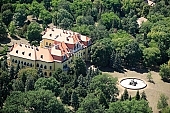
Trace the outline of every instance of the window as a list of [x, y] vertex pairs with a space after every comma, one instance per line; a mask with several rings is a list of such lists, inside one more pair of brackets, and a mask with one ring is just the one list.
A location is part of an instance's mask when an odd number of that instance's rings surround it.
[[29, 53], [29, 56], [31, 56], [31, 53]]
[[39, 67], [39, 64], [37, 62], [37, 67]]
[[26, 62], [24, 62], [24, 65], [26, 65]]
[[25, 52], [22, 52], [23, 56]]
[[16, 53], [18, 53], [18, 50], [16, 50]]
[[15, 60], [15, 63], [17, 63], [17, 60]]
[[46, 42], [47, 47], [48, 46], [48, 42]]
[[52, 66], [50, 66], [50, 71], [52, 68]]
[[14, 59], [12, 59], [12, 62], [14, 62]]
[[51, 43], [49, 43], [49, 46], [51, 46]]
[[32, 67], [32, 63], [30, 63], [30, 67]]
[[45, 64], [44, 69], [47, 69], [47, 66]]
[[40, 68], [43, 68], [43, 65], [41, 64]]
[[44, 72], [44, 75], [47, 76], [47, 72]]
[[29, 63], [27, 63], [27, 66], [29, 66]]
[[21, 64], [23, 64], [23, 61], [21, 61]]
[[19, 65], [20, 63], [20, 61], [18, 60]]
[[41, 55], [42, 60], [43, 59], [43, 55]]
[[50, 71], [49, 76], [52, 76], [52, 73]]

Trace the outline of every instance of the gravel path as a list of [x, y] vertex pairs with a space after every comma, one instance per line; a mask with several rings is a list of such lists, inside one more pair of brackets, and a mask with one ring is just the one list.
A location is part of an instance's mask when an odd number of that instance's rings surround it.
[[[136, 77], [141, 79], [144, 80], [147, 85], [147, 87], [138, 91], [141, 93], [144, 90], [146, 94], [147, 98], [149, 102], [149, 106], [152, 107], [153, 113], [157, 113], [160, 111], [157, 108], [157, 103], [159, 99], [160, 94], [162, 94], [162, 93], [169, 97], [169, 98], [168, 102], [170, 106], [170, 83], [163, 82], [160, 77], [158, 72], [155, 72], [151, 71], [152, 76], [153, 80], [155, 83], [156, 84], [148, 82], [147, 78], [147, 74], [149, 73], [138, 73], [134, 71], [126, 70], [126, 72], [125, 73], [111, 72], [102, 72], [104, 73], [108, 73], [114, 77], [117, 77], [119, 81], [124, 78], [129, 77]], [[118, 86], [120, 92], [119, 93], [119, 99], [122, 93], [123, 94], [124, 89], [120, 84], [116, 85]], [[130, 90], [128, 89], [129, 94], [133, 97], [134, 96], [136, 95], [136, 90]]]

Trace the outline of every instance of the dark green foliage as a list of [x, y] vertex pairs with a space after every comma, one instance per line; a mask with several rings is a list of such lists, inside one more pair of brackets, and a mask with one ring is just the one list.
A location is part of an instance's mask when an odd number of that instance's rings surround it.
[[123, 94], [122, 97], [123, 95], [123, 100], [128, 100], [129, 99], [129, 95], [127, 89], [125, 89]]
[[168, 105], [167, 99], [168, 100], [169, 99], [166, 95], [162, 94], [161, 93], [160, 98], [158, 101], [157, 106], [158, 109], [162, 109], [167, 107]]
[[126, 100], [127, 101], [122, 101], [112, 102], [109, 107], [109, 109], [105, 112], [108, 113], [131, 113], [135, 112], [139, 113], [137, 112], [146, 113], [152, 113], [152, 110], [149, 106], [147, 101], [143, 100], [138, 101], [134, 99], [130, 100], [132, 101]]
[[144, 90], [141, 94], [141, 99], [147, 100], [147, 97]]
[[159, 70], [160, 75], [163, 80], [169, 80], [170, 76], [170, 68], [169, 64], [162, 64], [160, 67], [160, 72]]
[[38, 41], [42, 40], [40, 39], [42, 38], [40, 32], [41, 34], [42, 30], [39, 24], [35, 22], [34, 22], [30, 24], [27, 29], [27, 39], [31, 42], [35, 40]]
[[76, 93], [76, 92], [73, 91], [72, 93], [70, 102], [72, 107], [73, 107], [75, 111], [78, 109], [79, 105], [79, 99]]
[[6, 24], [4, 25], [8, 26], [12, 20], [13, 14], [10, 10], [7, 10], [3, 12], [2, 15], [2, 21]]
[[42, 77], [44, 77], [42, 69], [39, 67], [37, 73], [39, 78]]
[[8, 4], [3, 4], [1, 7], [1, 12], [3, 12], [7, 10], [11, 10], [9, 11], [13, 12], [14, 8], [11, 3], [6, 3]]
[[2, 108], [3, 104], [7, 97], [10, 93], [10, 91], [12, 88], [11, 84], [10, 77], [6, 71], [1, 69], [0, 70], [0, 108]]
[[61, 93], [60, 96], [61, 99], [63, 104], [69, 104], [70, 99], [69, 96], [67, 89], [64, 88]]
[[12, 85], [13, 91], [22, 91], [22, 93], [25, 89], [24, 90], [24, 85], [23, 81], [19, 79], [15, 79]]
[[80, 103], [80, 106], [78, 110], [77, 109], [77, 113], [103, 113], [104, 112], [104, 108], [99, 104], [99, 99], [94, 96], [96, 95], [92, 94], [88, 94], [90, 95], [87, 95], [85, 99]]
[[[42, 112], [45, 113], [49, 112], [52, 113], [64, 113], [65, 111], [64, 107], [63, 106], [56, 98], [52, 92], [48, 90], [39, 90], [37, 91], [29, 91], [24, 93], [18, 92], [12, 92], [10, 96], [6, 100], [4, 105], [5, 105], [2, 110], [4, 111], [2, 112], [17, 113], [21, 113], [25, 112], [25, 110], [29, 112], [36, 113]], [[24, 102], [23, 100], [24, 98]]]
[[16, 26], [20, 26], [24, 25], [24, 21], [27, 19], [26, 15], [27, 17], [26, 12], [25, 10], [20, 8], [21, 9], [18, 9], [16, 13], [14, 13], [13, 19], [15, 23]]
[[54, 77], [51, 77], [47, 78], [39, 78], [35, 83], [34, 87], [37, 91], [39, 89], [50, 90], [54, 93], [55, 93], [56, 96], [58, 96], [60, 92], [59, 85], [59, 84], [55, 78]]
[[140, 99], [139, 89], [136, 93], [135, 99], [137, 100], [141, 100]]
[[116, 98], [118, 94], [118, 90], [116, 86], [117, 78], [113, 78], [106, 74], [102, 74], [104, 75], [99, 75], [94, 77], [93, 79], [92, 77], [91, 83], [90, 83], [88, 91], [92, 93], [93, 93], [97, 90], [101, 90], [103, 93], [108, 102], [116, 101]]
[[6, 30], [7, 30], [6, 26], [2, 21], [0, 18], [0, 39], [3, 39], [7, 37], [7, 33]]
[[75, 74], [76, 72], [77, 77], [81, 75], [81, 73], [84, 77], [86, 74], [86, 65], [84, 61], [82, 60], [84, 59], [78, 58], [75, 59], [73, 65], [74, 63]]

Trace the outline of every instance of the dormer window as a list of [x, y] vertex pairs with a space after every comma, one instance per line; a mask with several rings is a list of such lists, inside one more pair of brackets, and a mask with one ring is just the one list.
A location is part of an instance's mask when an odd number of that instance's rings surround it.
[[42, 60], [43, 59], [43, 55], [41, 55]]
[[16, 50], [17, 55], [18, 54], [18, 50]]
[[23, 56], [25, 52], [22, 52]]
[[29, 56], [31, 56], [31, 53], [29, 53]]
[[50, 34], [50, 38], [52, 35], [53, 34]]

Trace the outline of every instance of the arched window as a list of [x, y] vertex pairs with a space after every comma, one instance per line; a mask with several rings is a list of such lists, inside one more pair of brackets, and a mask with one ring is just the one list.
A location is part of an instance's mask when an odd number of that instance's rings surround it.
[[40, 68], [43, 68], [43, 65], [41, 64]]
[[32, 67], [32, 63], [30, 63], [30, 67]]
[[12, 59], [12, 62], [14, 62], [14, 59]]
[[15, 63], [17, 63], [17, 60], [15, 60]]
[[18, 60], [19, 65], [20, 64], [20, 60]]
[[52, 73], [50, 71], [49, 76], [52, 76]]
[[26, 65], [26, 62], [24, 62], [24, 65]]
[[37, 67], [39, 67], [39, 64], [37, 62]]
[[27, 63], [27, 66], [29, 66], [29, 63]]
[[23, 64], [23, 61], [21, 61], [21, 64]]
[[49, 46], [51, 46], [51, 43], [49, 43]]
[[47, 69], [47, 66], [45, 64], [44, 69]]
[[47, 72], [44, 72], [44, 75], [47, 76]]

